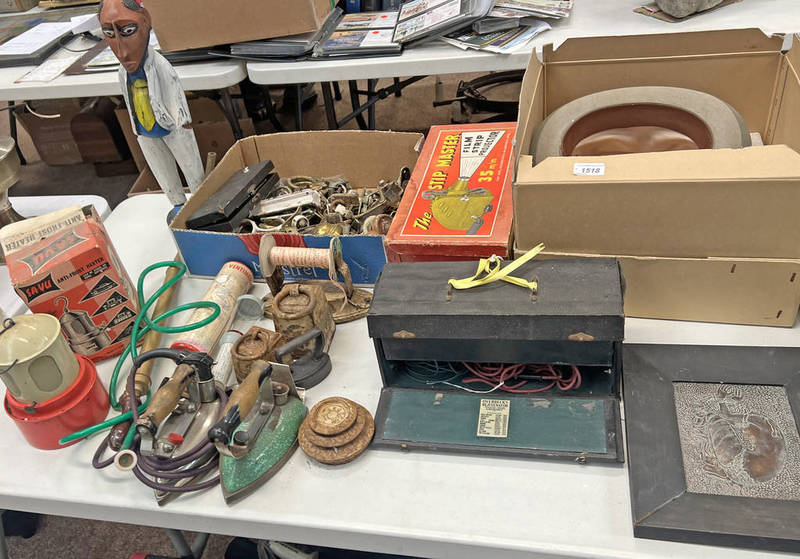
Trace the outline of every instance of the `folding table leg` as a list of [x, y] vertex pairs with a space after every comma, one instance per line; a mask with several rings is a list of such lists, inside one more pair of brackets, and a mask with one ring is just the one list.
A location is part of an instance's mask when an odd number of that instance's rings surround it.
[[2, 523], [2, 515], [5, 511], [0, 509], [0, 559], [9, 559], [6, 539], [4, 529]]
[[176, 550], [182, 559], [187, 558], [196, 559], [197, 557], [187, 542], [181, 531], [167, 528], [163, 528], [164, 531], [170, 539]]
[[[375, 117], [375, 104], [371, 104], [368, 109], [368, 130], [375, 130], [376, 126]], [[367, 82], [368, 87], [367, 96], [368, 101], [375, 97], [376, 93], [375, 89], [378, 82], [378, 79], [368, 79]], [[399, 80], [397, 83], [399, 84]]]
[[[21, 165], [26, 165], [27, 163], [21, 151], [18, 140], [17, 128], [17, 124], [15, 114], [13, 108], [8, 110], [9, 124], [9, 133], [15, 143], [15, 148], [19, 157]], [[14, 107], [15, 103], [14, 101], [8, 101], [8, 105], [11, 107]]]
[[334, 98], [331, 89], [331, 82], [322, 82], [321, 84], [325, 111], [329, 130], [334, 130], [339, 128], [336, 116]]
[[236, 140], [242, 139], [243, 134], [231, 95], [227, 87], [219, 90], [222, 102], [221, 105], [224, 112], [232, 128], [234, 136]]
[[[351, 105], [354, 111], [359, 111], [361, 105], [360, 102], [360, 94], [358, 88], [357, 80], [349, 80], [349, 86], [351, 101]], [[367, 123], [360, 112], [353, 118], [355, 118], [360, 129], [364, 130], [368, 129]]]
[[295, 116], [296, 124], [296, 130], [301, 132], [302, 128], [302, 114], [303, 110], [302, 106], [303, 96], [303, 84], [296, 84], [295, 87], [297, 104], [296, 102], [296, 112]]

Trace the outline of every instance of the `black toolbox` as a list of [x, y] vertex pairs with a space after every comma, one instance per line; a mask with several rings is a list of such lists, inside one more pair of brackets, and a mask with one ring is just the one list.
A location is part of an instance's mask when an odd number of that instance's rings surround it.
[[[449, 287], [448, 279], [474, 276], [476, 262], [388, 263], [376, 283], [372, 304], [367, 318], [369, 334], [373, 339], [383, 383], [376, 419], [375, 446], [380, 447], [555, 458], [584, 462], [588, 460], [623, 461], [619, 408], [620, 347], [624, 336], [623, 283], [616, 259], [591, 259], [529, 260], [511, 275], [539, 282], [536, 292], [501, 280], [462, 291]], [[508, 393], [486, 382], [465, 382], [472, 377], [465, 364], [551, 364], [559, 370], [579, 368], [581, 385], [564, 391], [556, 387], [537, 393]], [[546, 388], [548, 383], [531, 377], [519, 390]]]

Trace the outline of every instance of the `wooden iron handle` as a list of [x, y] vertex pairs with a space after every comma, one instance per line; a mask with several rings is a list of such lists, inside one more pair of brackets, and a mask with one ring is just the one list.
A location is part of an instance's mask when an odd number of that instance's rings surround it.
[[[145, 395], [150, 388], [151, 381], [150, 380], [151, 371], [154, 364], [153, 359], [143, 363], [138, 369], [135, 376], [135, 388], [136, 396], [140, 398]], [[176, 290], [176, 284], [174, 284], [162, 294], [157, 301], [152, 317], [155, 318], [168, 311], [171, 307], [173, 296]], [[155, 330], [150, 330], [145, 336], [141, 347], [138, 353], [145, 353], [158, 347], [160, 343], [161, 333]], [[168, 267], [163, 283], [167, 283], [181, 271], [176, 267]]]
[[245, 379], [231, 395], [224, 410], [226, 412], [231, 409], [234, 405], [238, 405], [241, 418], [244, 419], [250, 411], [258, 396], [260, 386], [262, 378], [262, 374], [269, 365], [266, 361], [255, 361], [250, 364], [250, 371]]
[[162, 386], [158, 390], [153, 396], [146, 410], [137, 422], [137, 426], [145, 426], [153, 433], [164, 419], [174, 410], [192, 378], [196, 374], [195, 369], [190, 365], [186, 364], [182, 364], [177, 366], [170, 380]]
[[250, 371], [245, 379], [231, 395], [220, 419], [208, 432], [208, 436], [211, 441], [226, 447], [233, 439], [234, 431], [249, 414], [258, 397], [261, 384], [265, 379], [271, 375], [272, 368], [270, 364], [261, 360], [250, 362]]

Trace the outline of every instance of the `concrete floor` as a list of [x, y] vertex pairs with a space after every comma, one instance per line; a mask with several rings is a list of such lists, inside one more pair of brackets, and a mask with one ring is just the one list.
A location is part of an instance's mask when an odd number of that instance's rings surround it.
[[[41, 559], [66, 556], [88, 559], [126, 559], [136, 552], [175, 556], [175, 552], [163, 530], [152, 528], [44, 515], [39, 532], [28, 540], [13, 536], [7, 540], [11, 559]], [[96, 194], [104, 197], [113, 208], [124, 200], [137, 175], [126, 175], [108, 178], [97, 178], [92, 165], [80, 165], [51, 167], [41, 161], [30, 139], [24, 131], [20, 129], [19, 140], [22, 151], [29, 163], [22, 168], [19, 182], [10, 190], [10, 195]], [[432, 124], [450, 124], [451, 111], [449, 107], [433, 108], [435, 78], [429, 77], [408, 87], [399, 98], [392, 96], [378, 103], [376, 109], [376, 122], [379, 129], [426, 132]], [[320, 93], [315, 107], [304, 113], [304, 129], [326, 129], [327, 123]], [[231, 537], [212, 536], [204, 558], [222, 558]], [[475, 75], [454, 75], [444, 78], [444, 95], [454, 96], [458, 81]], [[351, 112], [348, 91], [343, 91], [344, 98], [336, 104], [339, 117]], [[0, 134], [8, 134], [7, 111], [0, 113]], [[288, 131], [294, 128], [294, 116], [281, 114], [280, 118]], [[380, 85], [390, 84], [392, 80], [381, 80]], [[344, 128], [357, 128], [354, 121]]]

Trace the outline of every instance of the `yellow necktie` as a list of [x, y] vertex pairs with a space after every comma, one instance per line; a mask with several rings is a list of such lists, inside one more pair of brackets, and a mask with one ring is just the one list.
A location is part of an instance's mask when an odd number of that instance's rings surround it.
[[134, 111], [138, 121], [145, 130], [150, 131], [155, 127], [155, 117], [149, 99], [149, 94], [147, 81], [140, 78], [136, 78], [132, 85]]

